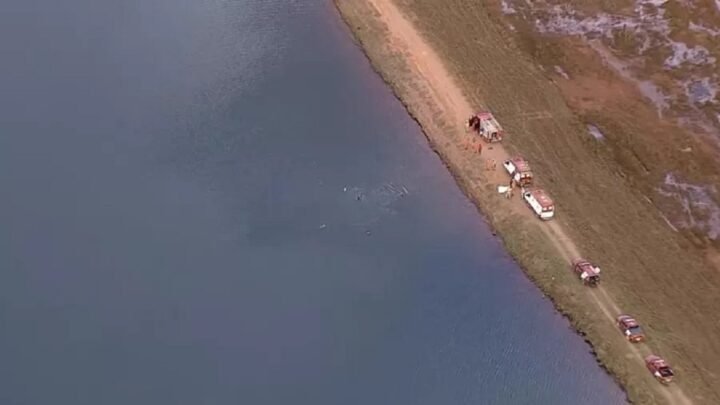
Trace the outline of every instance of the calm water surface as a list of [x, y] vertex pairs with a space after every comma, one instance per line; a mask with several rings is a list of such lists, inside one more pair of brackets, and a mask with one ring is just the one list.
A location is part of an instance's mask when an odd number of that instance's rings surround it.
[[426, 144], [420, 132], [370, 68], [326, 0], [5, 0], [0, 15], [2, 60], [0, 73], [0, 402], [5, 405], [90, 404], [616, 404], [624, 401], [622, 392], [595, 363], [586, 346], [512, 262]]

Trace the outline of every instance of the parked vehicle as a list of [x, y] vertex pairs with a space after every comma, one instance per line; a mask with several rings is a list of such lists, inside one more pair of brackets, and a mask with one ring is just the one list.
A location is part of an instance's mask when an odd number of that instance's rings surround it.
[[662, 383], [665, 384], [672, 382], [674, 376], [674, 372], [664, 359], [658, 356], [654, 355], [650, 355], [645, 358], [646, 366], [656, 379]]
[[523, 157], [517, 156], [509, 159], [503, 162], [504, 167], [515, 183], [521, 187], [527, 187], [532, 185], [533, 181], [533, 174], [527, 161]]
[[585, 285], [589, 286], [594, 287], [598, 285], [600, 281], [600, 268], [592, 264], [588, 261], [584, 259], [579, 258], [572, 262], [572, 269], [575, 274], [582, 280]]
[[633, 318], [627, 315], [620, 315], [617, 319], [617, 325], [618, 327], [630, 342], [635, 343], [642, 342], [645, 338], [644, 333], [638, 322]]
[[523, 198], [530, 207], [540, 219], [545, 220], [553, 219], [555, 208], [552, 199], [541, 189], [531, 189], [523, 192]]
[[496, 120], [491, 112], [483, 111], [471, 116], [468, 120], [468, 127], [479, 134], [486, 142], [498, 142], [502, 141], [504, 135], [504, 131], [497, 120]]

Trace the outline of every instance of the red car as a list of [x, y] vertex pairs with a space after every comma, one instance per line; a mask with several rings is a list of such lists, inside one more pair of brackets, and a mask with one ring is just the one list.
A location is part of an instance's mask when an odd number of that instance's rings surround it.
[[643, 341], [645, 337], [644, 333], [638, 322], [633, 318], [627, 315], [620, 315], [617, 319], [617, 324], [619, 328], [629, 341], [633, 343], [637, 343]]
[[577, 276], [582, 280], [584, 284], [589, 286], [594, 287], [598, 285], [600, 281], [600, 268], [595, 266], [588, 261], [584, 259], [579, 259], [572, 261], [572, 269]]
[[645, 362], [648, 369], [653, 375], [657, 380], [664, 384], [667, 384], [671, 382], [674, 376], [674, 373], [670, 367], [665, 361], [665, 360], [655, 355], [650, 355], [645, 358]]

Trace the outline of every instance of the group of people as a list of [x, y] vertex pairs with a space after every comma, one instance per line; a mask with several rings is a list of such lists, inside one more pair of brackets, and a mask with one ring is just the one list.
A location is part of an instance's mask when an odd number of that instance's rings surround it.
[[[474, 115], [469, 118], [467, 127], [472, 130], [476, 132], [480, 132], [481, 120], [477, 115]], [[472, 145], [474, 150], [479, 154], [483, 153], [482, 152], [482, 141], [476, 142], [468, 141], [466, 144], [466, 150], [469, 145]], [[505, 195], [507, 199], [511, 199], [514, 193], [515, 181], [511, 178]], [[493, 159], [487, 159], [485, 165], [487, 170], [495, 170], [497, 166], [497, 162]]]
[[483, 148], [482, 141], [472, 137], [467, 139], [464, 143], [465, 150], [466, 149], [471, 148], [472, 150], [478, 154], [481, 154]]
[[[465, 147], [466, 149], [471, 146], [476, 153], [481, 154], [483, 148], [482, 141], [472, 137], [465, 142]], [[467, 128], [479, 133], [480, 131], [480, 118], [474, 114], [468, 121]]]

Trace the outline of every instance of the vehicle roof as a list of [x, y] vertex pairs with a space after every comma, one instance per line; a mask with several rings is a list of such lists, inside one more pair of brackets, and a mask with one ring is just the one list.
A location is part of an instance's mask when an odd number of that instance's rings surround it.
[[664, 359], [659, 359], [654, 361], [653, 362], [654, 366], [658, 368], [666, 367], [670, 367]]
[[518, 156], [517, 156], [510, 158], [511, 162], [515, 165], [517, 171], [522, 172], [529, 172], [531, 171], [529, 163], [522, 157]]
[[485, 111], [481, 111], [476, 114], [476, 117], [483, 121], [490, 121], [497, 129], [501, 131], [502, 127], [498, 121], [497, 121], [492, 113]]
[[638, 322], [634, 319], [630, 317], [626, 317], [628, 318], [623, 318], [621, 321], [628, 327], [630, 328], [639, 326]]
[[592, 276], [597, 274], [597, 272], [594, 265], [588, 261], [584, 259], [576, 259], [573, 263], [574, 266], [579, 267], [579, 268], [587, 273]]
[[537, 189], [532, 189], [534, 190], [530, 190], [531, 195], [534, 197], [543, 208], [547, 208], [553, 206], [554, 204], [552, 200], [544, 191], [545, 190]]
[[658, 356], [654, 355], [649, 355], [651, 356], [646, 357], [646, 362], [658, 368], [663, 367], [669, 367], [665, 360]]

